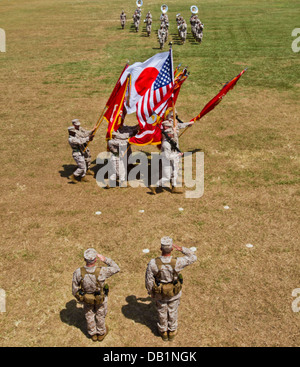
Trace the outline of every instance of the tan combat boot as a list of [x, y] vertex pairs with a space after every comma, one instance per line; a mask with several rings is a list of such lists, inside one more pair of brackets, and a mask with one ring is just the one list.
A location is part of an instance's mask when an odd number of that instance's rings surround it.
[[93, 334], [91, 338], [93, 342], [96, 342], [98, 339], [96, 334], [94, 336]]
[[159, 330], [159, 335], [160, 335], [163, 341], [168, 341], [168, 335], [167, 331], [165, 332], [160, 332]]
[[107, 335], [109, 331], [109, 329], [107, 325], [105, 326], [106, 328], [106, 333], [102, 335], [98, 335], [97, 340], [99, 341], [103, 341], [104, 339]]
[[86, 173], [86, 175], [94, 175], [94, 172], [92, 170], [88, 169]]
[[81, 178], [81, 182], [89, 182], [89, 180], [85, 177], [87, 176], [85, 176]]
[[152, 186], [149, 187], [149, 188], [152, 194], [155, 195], [156, 195], [156, 187]]
[[182, 194], [182, 193], [176, 186], [172, 186], [171, 193], [174, 194]]
[[173, 331], [172, 332], [170, 331], [168, 335], [168, 339], [169, 341], [173, 341], [175, 337], [177, 334], [177, 330]]
[[77, 184], [78, 182], [75, 176], [74, 175], [73, 173], [70, 177], [70, 179], [73, 183]]

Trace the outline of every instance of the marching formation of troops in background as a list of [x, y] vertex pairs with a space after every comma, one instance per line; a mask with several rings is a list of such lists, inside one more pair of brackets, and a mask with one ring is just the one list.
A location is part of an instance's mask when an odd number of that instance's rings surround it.
[[[168, 9], [167, 5], [162, 5], [161, 9], [162, 13], [160, 17], [160, 26], [157, 32], [158, 42], [162, 50], [168, 39], [169, 25], [169, 21], [167, 13]], [[203, 33], [204, 25], [197, 16], [198, 9], [195, 5], [191, 7], [192, 14], [190, 18], [191, 32], [192, 36], [197, 42], [201, 43], [203, 38]], [[176, 20], [178, 31], [178, 35], [183, 45], [186, 42], [187, 34], [188, 33], [187, 24], [184, 18], [179, 14], [176, 15]], [[132, 16], [135, 30], [138, 33], [140, 24], [141, 16], [141, 0], [139, 4], [137, 1], [138, 6]], [[153, 20], [152, 16], [149, 10], [144, 21], [146, 28], [147, 36], [149, 37], [151, 33]], [[126, 15], [123, 10], [120, 17], [121, 26], [123, 30], [125, 27], [126, 19]]]
[[204, 25], [200, 20], [197, 15], [198, 14], [192, 14], [191, 18], [190, 16], [190, 21], [192, 34], [195, 40], [200, 43], [202, 42]]

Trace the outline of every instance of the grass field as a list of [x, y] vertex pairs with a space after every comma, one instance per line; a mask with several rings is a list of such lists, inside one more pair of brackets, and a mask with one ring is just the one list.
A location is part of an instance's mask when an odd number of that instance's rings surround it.
[[[166, 192], [152, 197], [147, 188], [100, 189], [92, 177], [88, 184], [72, 185], [67, 178], [75, 167], [68, 142], [67, 128], [73, 118], [79, 118], [87, 129], [95, 124], [125, 63], [145, 60], [160, 51], [155, 32], [148, 39], [142, 30], [136, 34], [131, 28], [135, 2], [67, 0], [0, 0], [0, 27], [6, 31], [7, 53], [0, 53], [0, 99], [2, 175], [0, 181], [1, 235], [0, 260], [0, 287], [6, 291], [7, 311], [0, 314], [0, 346], [96, 346], [87, 338], [83, 312], [71, 295], [72, 272], [82, 264], [82, 254], [86, 248], [93, 247], [118, 263], [122, 271], [108, 281], [111, 288], [107, 321], [111, 331], [101, 345], [121, 347], [162, 346], [162, 341], [157, 334], [155, 309], [144, 288], [144, 274], [148, 261], [159, 254], [159, 241], [162, 236], [170, 234], [179, 245], [197, 247], [198, 262], [184, 270], [184, 291], [179, 312], [179, 334], [172, 346], [300, 346], [299, 314], [292, 311], [292, 290], [300, 287], [299, 248], [299, 135], [300, 53], [293, 53], [291, 32], [299, 25], [299, 0], [208, 0], [197, 4], [200, 18], [205, 25], [203, 44], [193, 42], [188, 22], [188, 39], [185, 45], [178, 44], [175, 17], [178, 12], [189, 22], [191, 5], [182, 0], [169, 0], [170, 38], [173, 42], [174, 64], [189, 65], [190, 76], [183, 86], [177, 102], [178, 115], [186, 121], [197, 115], [205, 104], [221, 89], [222, 85], [248, 66], [247, 71], [219, 106], [185, 134], [180, 142], [183, 151], [202, 150], [205, 158], [205, 191], [203, 197], [193, 200]], [[104, 123], [90, 146], [93, 158], [106, 149]], [[158, 29], [161, 2], [144, 0], [143, 17], [149, 9], [154, 19], [154, 31]], [[128, 17], [125, 30], [121, 30], [118, 17], [124, 8]], [[135, 115], [130, 115], [127, 122], [135, 124]], [[141, 253], [144, 248], [150, 248], [150, 254]], [[153, 147], [147, 147], [145, 151], [158, 151]], [[103, 215], [94, 215], [99, 209]], [[245, 247], [250, 242], [254, 248]]]

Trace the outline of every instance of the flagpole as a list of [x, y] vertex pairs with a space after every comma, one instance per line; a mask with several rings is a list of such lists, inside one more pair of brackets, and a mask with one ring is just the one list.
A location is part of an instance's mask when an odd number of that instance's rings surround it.
[[[175, 112], [175, 108], [174, 97], [173, 99], [174, 93], [171, 98], [172, 98], [172, 102], [173, 118], [173, 128], [176, 129], [176, 123]], [[172, 71], [171, 76], [172, 74], [173, 83], [174, 85], [174, 78], [173, 67], [173, 63], [172, 46], [172, 42], [169, 42], [169, 46], [170, 46], [169, 50], [171, 58]]]
[[[105, 106], [96, 124], [96, 129], [93, 131], [92, 136], [96, 136], [95, 135], [103, 120], [104, 115], [107, 109], [107, 106]], [[87, 143], [85, 148], [83, 152], [85, 152], [90, 142], [90, 139]]]
[[[198, 116], [195, 117], [192, 121], [197, 122], [195, 121], [199, 120], [216, 107], [221, 101], [226, 94], [232, 89], [233, 89], [240, 77], [244, 74], [247, 69], [247, 68], [241, 71], [237, 76], [223, 86], [220, 92], [212, 99], [207, 103]], [[182, 134], [178, 137], [180, 138], [186, 130], [189, 126], [181, 133]]]
[[122, 107], [124, 100], [127, 91], [128, 85], [131, 79], [131, 77], [129, 74], [126, 79], [126, 83], [123, 96], [122, 95], [122, 100], [118, 108], [118, 110], [115, 116], [115, 120], [113, 122], [112, 127], [110, 133], [110, 138], [112, 138], [111, 133], [112, 135], [112, 130], [114, 130], [114, 127], [116, 122], [119, 117], [120, 110]]

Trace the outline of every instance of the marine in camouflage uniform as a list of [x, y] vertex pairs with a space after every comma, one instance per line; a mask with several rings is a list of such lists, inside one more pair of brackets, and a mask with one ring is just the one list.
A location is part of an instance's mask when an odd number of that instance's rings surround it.
[[195, 38], [197, 42], [201, 43], [203, 38], [203, 34], [204, 24], [198, 19], [197, 23], [196, 21], [195, 32]]
[[164, 23], [169, 24], [169, 21], [168, 16], [169, 15], [165, 14], [162, 13], [160, 17], [160, 21], [162, 22], [166, 22]]
[[124, 11], [123, 10], [120, 16], [120, 20], [122, 29], [124, 29], [126, 21], [126, 15]]
[[196, 37], [196, 25], [198, 18], [198, 16], [194, 14], [192, 14], [191, 18], [190, 16], [191, 31], [194, 38]]
[[85, 176], [87, 170], [86, 163], [83, 151], [86, 143], [94, 138], [90, 136], [83, 138], [76, 136], [76, 131], [74, 127], [75, 126], [72, 126], [68, 128], [69, 135], [69, 139], [68, 140], [70, 145], [72, 149], [72, 155], [77, 165], [77, 168], [70, 177], [73, 183], [77, 183], [80, 177], [82, 182], [86, 182], [88, 181]]
[[[84, 252], [84, 257], [86, 264], [85, 266], [74, 270], [72, 282], [72, 294], [79, 302], [83, 303], [85, 317], [87, 324], [87, 330], [93, 341], [102, 341], [108, 333], [108, 327], [105, 323], [105, 318], [107, 314], [107, 303], [108, 299], [107, 294], [103, 293], [105, 288], [104, 284], [107, 279], [120, 271], [119, 266], [111, 259], [98, 254], [96, 250], [91, 248]], [[102, 294], [102, 302], [99, 304], [91, 304], [90, 300], [88, 304], [84, 299], [85, 296], [80, 296], [82, 292], [88, 295], [87, 300], [93, 299], [94, 293], [98, 293]], [[106, 267], [97, 267], [97, 258], [106, 264]]]
[[186, 20], [182, 20], [179, 26], [178, 25], [179, 35], [183, 43], [184, 44], [186, 40], [187, 34], [187, 25], [185, 21]]
[[160, 45], [160, 49], [163, 49], [164, 45], [165, 41], [166, 43], [167, 35], [167, 31], [165, 27], [166, 26], [161, 25], [160, 29], [158, 31], [158, 37]]
[[[175, 150], [164, 135], [162, 135], [161, 153], [162, 159], [162, 176], [160, 180], [153, 186], [151, 184], [150, 189], [152, 194], [156, 194], [156, 187], [159, 186], [165, 187], [171, 184], [171, 192], [175, 194], [180, 192], [178, 189], [178, 178], [180, 158], [182, 154]], [[162, 123], [162, 128], [167, 135], [177, 144], [179, 150], [179, 143], [178, 134], [180, 129], [183, 129], [193, 124], [193, 122], [183, 123], [177, 124], [177, 121], [174, 125], [173, 113], [173, 109], [167, 114], [167, 118]]]
[[148, 37], [149, 37], [151, 33], [152, 23], [152, 16], [150, 12], [151, 11], [149, 11], [146, 16], [146, 19], [144, 21], [146, 24], [146, 29]]
[[[149, 295], [155, 300], [158, 316], [158, 332], [164, 341], [172, 341], [177, 334], [178, 324], [178, 310], [182, 293], [182, 276], [178, 274], [187, 266], [195, 262], [197, 259], [196, 255], [188, 248], [176, 246], [170, 237], [163, 237], [161, 240], [161, 256], [155, 259], [151, 259], [148, 264], [145, 276], [145, 285]], [[184, 256], [178, 258], [171, 256], [173, 249], [175, 249], [183, 253]]]
[[139, 29], [139, 25], [141, 17], [141, 9], [137, 8], [133, 16], [134, 24], [136, 31], [137, 33]]
[[180, 22], [182, 18], [182, 17], [180, 13], [179, 13], [177, 14], [176, 15], [176, 20], [178, 26]]
[[[76, 135], [77, 137], [82, 138], [86, 138], [92, 135], [93, 131], [94, 132], [96, 128], [95, 126], [92, 130], [87, 130], [83, 128], [82, 127], [80, 121], [77, 119], [72, 120], [72, 122], [75, 129]], [[82, 151], [86, 164], [86, 174], [89, 175], [93, 175], [93, 171], [90, 170], [91, 164], [92, 158], [91, 160], [91, 155], [89, 147], [85, 147], [87, 146], [85, 144], [84, 147]]]
[[131, 153], [131, 149], [127, 140], [138, 132], [139, 125], [131, 126], [122, 125], [117, 131], [112, 133], [112, 138], [108, 142], [108, 149], [112, 154], [110, 160], [111, 165], [112, 169], [112, 173], [109, 178], [110, 182], [109, 186], [113, 186], [117, 178], [119, 178], [120, 187], [124, 185], [126, 179], [127, 163], [128, 158]]

